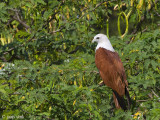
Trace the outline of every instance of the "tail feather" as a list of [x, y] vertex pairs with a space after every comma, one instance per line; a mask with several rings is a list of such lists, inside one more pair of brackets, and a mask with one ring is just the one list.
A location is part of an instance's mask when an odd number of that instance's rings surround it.
[[122, 108], [125, 112], [127, 109], [124, 98], [123, 97], [123, 96], [118, 95], [118, 93], [117, 92], [113, 90], [113, 95], [116, 108], [119, 108], [117, 109]]
[[125, 95], [127, 99], [128, 107], [129, 110], [131, 106], [131, 100], [128, 89], [127, 88], [126, 86], [125, 89]]
[[117, 92], [113, 90], [113, 96], [116, 108], [118, 109], [122, 108], [125, 112], [128, 108], [129, 110], [131, 106], [131, 102], [132, 102], [130, 97], [129, 92], [126, 86], [125, 88], [125, 95], [127, 99], [128, 107], [126, 105], [124, 98], [124, 96], [120, 96]]

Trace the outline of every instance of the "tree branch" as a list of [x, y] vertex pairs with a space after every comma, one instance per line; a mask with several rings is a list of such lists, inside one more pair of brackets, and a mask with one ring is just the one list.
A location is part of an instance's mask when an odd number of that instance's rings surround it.
[[25, 27], [26, 31], [29, 29], [30, 31], [30, 28], [25, 22], [21, 20], [19, 15], [19, 11], [15, 9], [10, 9], [15, 12], [15, 16], [13, 16], [13, 19], [17, 21]]
[[[144, 23], [145, 17], [146, 16], [142, 16], [140, 21], [137, 25], [136, 27], [131, 34], [136, 34], [138, 30], [141, 29], [141, 25], [143, 21]], [[154, 4], [152, 4], [150, 9], [146, 10], [146, 12], [150, 12], [153, 8], [155, 5], [156, 3], [157, 5], [158, 0], [155, 0]], [[157, 16], [159, 16], [159, 15], [156, 11]], [[140, 31], [141, 31], [142, 30], [140, 30]]]
[[[87, 13], [86, 13], [82, 15], [78, 18], [77, 18], [70, 23], [70, 25], [74, 24], [75, 23], [79, 20], [83, 18], [86, 14], [89, 14]], [[94, 9], [96, 9], [100, 6], [105, 2], [106, 2], [108, 1], [104, 1], [99, 3], [96, 5], [97, 6], [88, 12], [92, 12], [96, 10]], [[61, 28], [55, 31], [50, 32], [50, 34], [53, 33], [59, 32], [63, 29], [64, 29], [66, 24], [65, 23], [62, 27], [61, 25]], [[87, 10], [87, 8], [85, 8], [81, 11], [83, 11]]]
[[73, 54], [73, 53], [77, 52], [80, 47], [81, 46], [76, 46], [76, 47], [73, 51], [69, 52], [69, 54]]
[[147, 100], [136, 100], [136, 102], [145, 102], [149, 100]]
[[[14, 47], [11, 48], [2, 54], [5, 55], [7, 54], [16, 48]], [[29, 39], [26, 43], [30, 42], [35, 36], [33, 36], [33, 37]], [[25, 45], [23, 44], [22, 44], [17, 47], [21, 47]]]
[[[158, 98], [160, 97], [153, 91], [155, 90], [151, 90], [154, 95]], [[159, 101], [160, 103], [160, 100], [158, 100]]]

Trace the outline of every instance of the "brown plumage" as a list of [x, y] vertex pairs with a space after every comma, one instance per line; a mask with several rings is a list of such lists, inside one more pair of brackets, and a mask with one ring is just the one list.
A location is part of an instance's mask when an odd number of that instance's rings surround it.
[[[131, 100], [129, 95], [128, 88], [128, 83], [126, 77], [124, 68], [120, 58], [118, 54], [119, 53], [116, 53], [111, 45], [112, 44], [107, 43], [109, 40], [101, 45], [101, 43], [99, 43], [101, 36], [103, 39], [104, 35], [102, 34], [98, 34], [98, 37], [96, 36], [94, 39], [94, 40], [98, 38], [98, 46], [97, 45], [95, 56], [95, 62], [98, 69], [101, 77], [105, 85], [106, 85], [112, 89], [113, 91], [113, 96], [116, 108], [121, 108], [124, 110], [126, 110], [127, 108], [125, 103], [124, 96], [126, 96], [128, 103], [128, 108], [130, 107]], [[105, 47], [104, 44], [107, 44]], [[103, 42], [105, 40], [104, 38]]]

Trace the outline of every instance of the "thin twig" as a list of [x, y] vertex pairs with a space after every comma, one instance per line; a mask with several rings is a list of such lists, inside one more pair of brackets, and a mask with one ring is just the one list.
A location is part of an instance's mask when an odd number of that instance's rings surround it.
[[160, 17], [160, 14], [155, 10], [154, 10], [158, 17]]
[[160, 97], [152, 90], [151, 90], [153, 94], [157, 97]]
[[[15, 49], [15, 47], [13, 47], [11, 48], [2, 54], [5, 55], [9, 53], [9, 52]], [[34, 39], [35, 36], [33, 36], [33, 37], [29, 39], [26, 43], [30, 42], [33, 38]], [[26, 44], [22, 44], [17, 47], [21, 47], [25, 45]]]
[[95, 8], [92, 10], [90, 11], [93, 11], [97, 8], [102, 4], [105, 2], [106, 2], [108, 1], [104, 1], [102, 2], [97, 4]]
[[145, 102], [149, 100], [147, 100], [136, 100], [136, 102]]
[[160, 88], [156, 87], [159, 91], [160, 89]]
[[91, 73], [94, 73], [99, 74], [99, 72], [97, 71], [91, 71]]
[[143, 31], [142, 29], [142, 33], [146, 31], [147, 31], [147, 25], [146, 27]]
[[[154, 89], [151, 90], [154, 95], [158, 98], [160, 97], [152, 90]], [[160, 103], [160, 100], [158, 100], [159, 101]]]
[[7, 102], [11, 103], [7, 100], [5, 100], [0, 98], [0, 100]]

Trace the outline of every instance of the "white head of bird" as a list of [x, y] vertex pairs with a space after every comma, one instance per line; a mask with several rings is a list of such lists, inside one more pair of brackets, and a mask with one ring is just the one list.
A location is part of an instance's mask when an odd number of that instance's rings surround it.
[[97, 42], [98, 43], [96, 49], [97, 50], [100, 48], [104, 48], [113, 52], [115, 52], [107, 36], [103, 34], [97, 34], [92, 41], [92, 43]]

